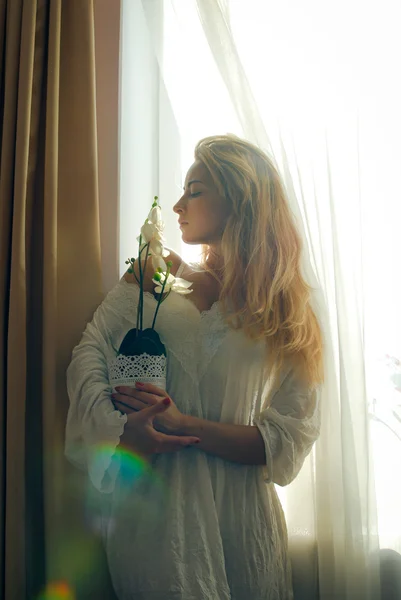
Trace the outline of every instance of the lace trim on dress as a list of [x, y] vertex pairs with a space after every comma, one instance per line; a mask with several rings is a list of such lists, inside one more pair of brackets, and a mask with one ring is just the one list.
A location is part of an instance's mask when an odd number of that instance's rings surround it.
[[224, 321], [221, 315], [218, 301], [212, 305], [211, 310], [201, 313], [202, 327], [199, 332], [200, 343], [203, 348], [198, 367], [198, 377], [200, 381], [205, 374], [210, 363], [214, 357], [222, 343], [229, 329], [228, 325]]

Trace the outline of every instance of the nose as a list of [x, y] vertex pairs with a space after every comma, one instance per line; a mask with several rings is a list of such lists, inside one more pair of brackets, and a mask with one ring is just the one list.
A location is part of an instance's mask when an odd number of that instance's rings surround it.
[[173, 207], [173, 211], [176, 213], [180, 214], [182, 211], [182, 207], [180, 203], [181, 203], [181, 197], [180, 199]]

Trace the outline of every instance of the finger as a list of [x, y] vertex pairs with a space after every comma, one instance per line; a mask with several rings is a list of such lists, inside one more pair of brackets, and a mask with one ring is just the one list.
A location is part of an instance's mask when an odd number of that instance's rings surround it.
[[160, 452], [173, 452], [189, 446], [194, 446], [200, 443], [200, 439], [192, 436], [181, 436], [167, 435], [160, 433]]
[[116, 385], [115, 390], [117, 393], [129, 396], [132, 396], [136, 394], [136, 388], [132, 386], [117, 386]]
[[147, 392], [157, 395], [155, 396], [160, 396], [164, 397], [168, 396], [167, 392], [161, 388], [149, 383], [146, 383], [136, 382], [136, 388], [141, 391]]
[[199, 444], [201, 440], [199, 438], [191, 436], [183, 436], [165, 435], [164, 438], [165, 436], [164, 442], [168, 444], [171, 443], [176, 443], [182, 446], [192, 445], [195, 444]]
[[171, 403], [170, 398], [166, 397], [161, 401], [143, 410], [139, 413], [143, 419], [150, 419], [162, 412], [168, 409]]
[[121, 402], [117, 400], [114, 400], [113, 405], [114, 403], [115, 408], [124, 414], [129, 414], [137, 412], [139, 411], [137, 411], [128, 405]]
[[[115, 389], [117, 393], [113, 395], [119, 395], [128, 396], [130, 399], [135, 398], [143, 401], [147, 405], [154, 404], [158, 401], [160, 401], [160, 395], [152, 393], [149, 391], [145, 391], [140, 387], [137, 389], [132, 387], [126, 386], [117, 386]], [[161, 396], [165, 397], [169, 395], [165, 392]], [[153, 386], [156, 390], [163, 391], [155, 386]], [[124, 399], [121, 400], [124, 401]]]
[[137, 410], [142, 410], [150, 405], [143, 401], [138, 399], [131, 396], [127, 396], [122, 394], [112, 394], [112, 399], [119, 402], [124, 405]]
[[115, 410], [117, 410], [122, 414], [124, 414], [122, 410], [118, 407], [113, 399], [112, 398], [112, 403]]
[[[142, 401], [144, 404], [148, 405], [152, 405], [160, 401], [161, 397], [152, 393], [135, 390], [135, 396], [132, 397], [134, 397], [138, 400]], [[163, 397], [167, 397], [166, 393]]]

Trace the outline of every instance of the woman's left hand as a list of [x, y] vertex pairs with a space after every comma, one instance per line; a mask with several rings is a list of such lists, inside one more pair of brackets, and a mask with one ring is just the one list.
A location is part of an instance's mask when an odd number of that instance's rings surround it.
[[117, 409], [124, 413], [129, 414], [133, 412], [142, 410], [161, 401], [162, 398], [168, 397], [171, 402], [168, 409], [154, 419], [154, 423], [161, 432], [179, 435], [182, 429], [184, 416], [178, 409], [172, 399], [166, 391], [152, 384], [146, 383], [141, 385], [137, 382], [136, 387], [120, 386], [116, 388], [117, 393], [112, 394], [112, 399], [114, 404]]

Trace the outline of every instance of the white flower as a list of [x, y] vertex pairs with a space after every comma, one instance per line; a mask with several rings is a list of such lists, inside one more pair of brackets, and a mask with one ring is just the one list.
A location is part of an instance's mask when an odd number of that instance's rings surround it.
[[[177, 278], [170, 273], [167, 279], [166, 284], [164, 288], [164, 293], [171, 291], [175, 292], [182, 295], [188, 294], [194, 291], [188, 289], [192, 284], [192, 282], [187, 281], [184, 279], [179, 277]], [[166, 278], [166, 274], [160, 272], [161, 282], [154, 279], [152, 281], [157, 284], [155, 288], [155, 292], [159, 294], [162, 292], [162, 288], [164, 281]]]
[[170, 252], [164, 248], [163, 241], [165, 241], [163, 236], [162, 231], [158, 226], [152, 223], [148, 222], [142, 226], [140, 236], [138, 236], [137, 240], [139, 243], [142, 235], [142, 243], [140, 247], [140, 252], [149, 243], [149, 255], [156, 256], [162, 256], [164, 257], [169, 256]]
[[167, 271], [167, 267], [166, 263], [162, 257], [161, 255], [153, 255], [151, 258], [153, 267], [156, 272], [160, 268], [162, 272], [166, 272]]
[[148, 217], [148, 221], [152, 224], [162, 233], [164, 229], [164, 224], [162, 220], [162, 218], [161, 209], [159, 205], [152, 207], [149, 213]]
[[193, 283], [182, 278], [173, 276], [170, 272], [166, 280], [167, 272], [167, 266], [162, 257], [160, 256], [152, 256], [152, 262], [155, 269], [161, 268], [162, 272], [159, 273], [160, 277], [160, 281], [154, 279], [152, 280], [156, 285], [155, 292], [159, 294], [162, 293], [162, 287], [165, 280], [166, 282], [163, 293], [167, 293], [170, 291], [172, 291], [182, 295], [188, 294], [194, 291], [188, 289]]

